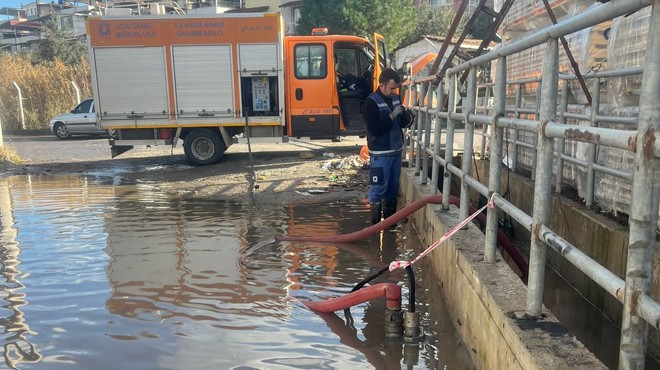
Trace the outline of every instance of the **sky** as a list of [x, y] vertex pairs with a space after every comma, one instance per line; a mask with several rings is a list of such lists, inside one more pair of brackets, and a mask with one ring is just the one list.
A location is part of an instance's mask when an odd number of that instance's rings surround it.
[[[0, 8], [7, 7], [19, 8], [21, 4], [28, 4], [33, 2], [36, 0], [0, 0]], [[53, 1], [57, 3], [58, 0], [39, 0], [44, 3], [49, 3]], [[12, 18], [2, 15], [0, 15], [0, 21], [7, 20], [5, 19]], [[74, 1], [72, 0], [68, 0], [72, 2]]]

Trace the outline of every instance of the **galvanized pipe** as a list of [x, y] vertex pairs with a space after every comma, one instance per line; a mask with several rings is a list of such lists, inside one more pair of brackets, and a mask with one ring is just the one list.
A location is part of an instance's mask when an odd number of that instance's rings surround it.
[[[558, 142], [557, 156], [557, 167], [555, 179], [555, 190], [558, 194], [562, 193], [564, 163], [562, 156], [565, 151], [565, 138], [560, 138]], [[569, 85], [567, 80], [562, 83], [562, 96], [560, 110], [561, 113], [565, 113], [568, 108], [568, 103]], [[565, 117], [560, 114], [560, 123], [565, 125], [567, 121]]]
[[597, 171], [623, 179], [630, 181], [632, 181], [633, 180], [632, 173], [630, 173], [616, 169], [597, 164], [594, 164], [593, 168]]
[[[505, 115], [506, 91], [506, 57], [500, 57], [497, 63], [497, 71], [494, 92], [495, 99], [492, 120], [492, 134], [490, 146], [489, 175], [489, 189], [490, 193], [499, 193], [500, 189], [500, 179], [503, 141], [503, 129], [499, 124], [498, 120]], [[490, 209], [487, 213], [484, 260], [488, 263], [494, 263], [496, 255], [498, 220], [496, 209]]]
[[493, 200], [497, 207], [505, 212], [521, 225], [529, 231], [531, 230], [532, 218], [524, 212], [498, 194], [493, 197]]
[[[589, 144], [589, 149], [587, 155], [587, 186], [585, 198], [585, 205], [590, 208], [592, 208], [594, 204], [595, 182], [595, 177], [594, 164], [597, 159], [597, 145], [593, 142]], [[590, 127], [598, 127], [598, 122], [596, 118], [600, 109], [600, 79], [594, 79], [593, 84], [592, 109], [590, 123]]]
[[509, 118], [503, 117], [498, 122], [499, 125], [504, 128], [510, 128], [518, 130], [529, 131], [537, 133], [538, 131], [539, 122], [538, 121], [513, 118]]
[[530, 114], [534, 114], [534, 115], [538, 114], [538, 108], [529, 108], [519, 107], [521, 108], [513, 109], [508, 109], [507, 112], [521, 113]]
[[[485, 153], [486, 141], [488, 126], [492, 121], [493, 120], [489, 117], [490, 122], [487, 124], [482, 123], [482, 130], [480, 152], [480, 159], [484, 160], [485, 156]], [[484, 110], [483, 114], [487, 116], [488, 114], [488, 106], [490, 98], [490, 92], [491, 90], [488, 86], [486, 89]]]
[[[624, 77], [624, 76], [641, 75], [644, 70], [640, 67], [634, 67], [630, 68], [626, 68], [609, 70], [600, 71], [581, 76], [586, 80], [588, 79], [599, 78]], [[533, 78], [528, 78], [511, 80], [507, 82], [508, 85], [529, 83], [538, 82], [541, 80], [540, 77], [531, 77]], [[577, 76], [573, 74], [567, 74], [559, 73], [559, 80], [576, 80]]]
[[[419, 176], [420, 174], [422, 151], [422, 132], [425, 128], [426, 120], [426, 115], [422, 114], [417, 114], [417, 128], [415, 136], [417, 138], [416, 142], [415, 161], [414, 172], [415, 176]], [[424, 100], [426, 93], [426, 84], [421, 84], [421, 88], [419, 92], [418, 99], [418, 106], [421, 107], [424, 105]]]
[[[472, 68], [469, 73], [467, 83], [466, 114], [464, 140], [464, 146], [461, 169], [464, 174], [471, 175], [472, 171], [472, 157], [474, 138], [474, 125], [469, 122], [469, 115], [475, 112], [477, 94], [476, 89], [476, 69]], [[460, 202], [459, 219], [462, 220], [466, 219], [469, 215], [469, 187], [465, 179], [465, 176], [461, 176], [461, 185]]]
[[476, 179], [474, 177], [466, 175], [465, 180], [470, 187], [471, 188], [475, 190], [480, 194], [486, 197], [488, 197], [489, 192], [488, 188]]
[[[641, 75], [644, 69], [640, 67], [631, 67], [633, 68], [628, 68], [609, 70], [600, 71], [588, 74], [583, 76], [584, 79], [601, 78], [619, 77], [637, 75]], [[559, 78], [563, 80], [573, 80], [578, 78], [575, 75], [559, 74]]]
[[[610, 123], [632, 125], [636, 126], [638, 117], [618, 117], [610, 116], [596, 115], [595, 118], [596, 121], [604, 123]], [[592, 116], [590, 115], [575, 113], [566, 112], [558, 114], [558, 116], [563, 118], [574, 119], [582, 121], [591, 121]]]
[[524, 50], [544, 43], [550, 38], [556, 38], [570, 34], [626, 14], [632, 13], [647, 6], [651, 5], [651, 0], [618, 0], [606, 3], [601, 6], [590, 9], [577, 15], [566, 18], [552, 26], [541, 29], [512, 43], [506, 45], [498, 49], [476, 57], [455, 67], [447, 70], [447, 74], [456, 74], [466, 70], [472, 67], [479, 66], [499, 58], [509, 55], [517, 53]]
[[619, 361], [619, 369], [644, 369], [647, 334], [647, 323], [639, 318], [640, 297], [649, 294], [651, 287], [660, 195], [660, 160], [651, 153], [652, 138], [656, 138], [654, 133], [660, 131], [660, 56], [660, 0], [654, 0], [652, 9], [640, 98], [637, 141], [633, 170], [629, 224], [629, 240], [625, 281], [625, 290]]
[[[410, 140], [409, 145], [408, 161], [409, 159], [408, 166], [409, 168], [413, 168], [415, 160], [415, 142], [414, 138], [415, 136], [415, 132], [419, 119], [419, 113], [416, 117], [413, 122], [413, 123], [409, 129], [409, 136]], [[411, 87], [411, 94], [412, 98], [410, 102], [413, 108], [417, 102], [417, 98], [418, 92], [417, 90], [418, 86], [415, 82]]]
[[[445, 155], [444, 157], [447, 164], [452, 163], [453, 153], [454, 130], [455, 126], [454, 120], [450, 118], [447, 121], [447, 127], [445, 143]], [[451, 175], [447, 168], [449, 166], [445, 166], [443, 182], [443, 195], [442, 208], [446, 210], [449, 209], [449, 201], [451, 193]], [[451, 118], [451, 113], [455, 112], [457, 100], [456, 98], [457, 92], [457, 75], [450, 75], [450, 84], [448, 100], [448, 111]]]
[[[537, 121], [541, 122], [540, 116], [541, 104], [541, 94], [543, 83], [543, 77], [538, 85], [537, 89], [536, 100], [536, 109], [535, 117]], [[536, 176], [536, 170], [538, 158], [538, 153], [536, 149], [531, 152], [532, 156], [531, 165], [531, 180], [535, 182]], [[538, 143], [539, 139], [537, 134], [533, 139], [535, 148], [538, 148]]]
[[[518, 166], [518, 148], [517, 143], [519, 136], [519, 131], [515, 128], [511, 137], [512, 143], [512, 152], [510, 156], [511, 164], [511, 169], [516, 173]], [[522, 84], [518, 84], [516, 92], [515, 103], [516, 110], [515, 117], [516, 119], [520, 119], [522, 114], [517, 111], [522, 107], [522, 92], [524, 85]]]
[[[422, 166], [422, 173], [421, 184], [426, 186], [428, 179], [429, 155], [426, 154], [427, 150], [430, 146], [430, 138], [432, 122], [430, 115], [427, 112], [425, 115], [424, 145]], [[427, 82], [426, 107], [431, 107], [433, 104], [433, 95], [432, 82]]]
[[621, 293], [624, 286], [622, 279], [599, 264], [579, 249], [574, 246], [546, 227], [544, 225], [541, 230], [541, 236], [544, 242], [590, 278], [614, 297], [621, 301], [623, 297]]
[[[590, 143], [594, 143], [633, 152], [637, 149], [630, 144], [635, 142], [637, 138], [637, 131], [628, 131], [598, 127], [591, 127], [575, 125], [566, 125], [554, 122], [550, 122], [546, 125], [545, 132], [548, 137], [557, 138], [565, 138]], [[654, 155], [656, 145], [650, 142], [647, 149]], [[654, 133], [653, 138], [657, 137]]]
[[533, 218], [530, 248], [527, 305], [527, 314], [532, 317], [540, 317], [542, 310], [542, 304], [546, 254], [546, 246], [541, 237], [541, 228], [548, 222], [550, 203], [553, 156], [553, 138], [545, 136], [543, 128], [547, 123], [555, 118], [557, 103], [557, 92], [559, 59], [558, 54], [558, 39], [549, 39], [544, 59], [542, 77], [541, 102], [539, 116], [541, 123], [541, 128], [538, 134], [538, 163], [536, 171], [537, 175], [534, 187]]
[[[444, 118], [440, 118], [439, 114], [436, 112], [435, 127], [434, 139], [433, 154], [433, 162], [432, 169], [431, 182], [434, 187], [434, 194], [438, 192], [439, 176], [440, 162], [435, 159], [436, 155], [439, 155], [440, 151], [441, 140], [442, 124]], [[444, 83], [441, 79], [436, 90], [436, 95], [438, 103], [439, 101], [436, 111], [439, 112], [443, 109], [444, 95]]]

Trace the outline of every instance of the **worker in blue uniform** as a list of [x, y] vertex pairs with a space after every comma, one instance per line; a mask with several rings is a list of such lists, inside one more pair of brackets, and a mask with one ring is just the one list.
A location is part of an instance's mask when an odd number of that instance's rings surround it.
[[365, 118], [367, 131], [367, 144], [370, 156], [370, 186], [369, 199], [371, 210], [371, 220], [374, 224], [381, 221], [381, 217], [387, 218], [396, 212], [403, 148], [403, 129], [411, 123], [412, 116], [406, 112], [396, 91], [401, 81], [399, 74], [391, 68], [386, 68], [380, 73], [378, 89], [366, 99], [363, 113]]

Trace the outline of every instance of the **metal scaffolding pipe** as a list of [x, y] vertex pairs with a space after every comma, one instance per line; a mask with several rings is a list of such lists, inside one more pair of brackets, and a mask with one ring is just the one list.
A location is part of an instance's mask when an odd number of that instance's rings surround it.
[[594, 116], [585, 114], [574, 113], [568, 112], [563, 112], [558, 115], [559, 117], [578, 120], [583, 121], [590, 121], [593, 117], [596, 121], [604, 123], [612, 123], [619, 124], [636, 125], [638, 117], [618, 117], [598, 115]]
[[[562, 157], [565, 151], [565, 138], [560, 138], [558, 142], [557, 154], [557, 167], [555, 179], [555, 191], [560, 195], [562, 191], [563, 177], [564, 161]], [[566, 112], [568, 105], [569, 86], [568, 81], [563, 81], [562, 86], [562, 96], [560, 109], [560, 113]], [[565, 125], [567, 120], [562, 115], [560, 119], [560, 124]]]
[[[500, 179], [502, 160], [503, 130], [499, 123], [499, 119], [505, 115], [506, 91], [506, 57], [500, 57], [497, 63], [497, 71], [494, 92], [495, 99], [492, 120], [491, 150], [489, 164], [489, 191], [492, 193], [499, 193], [500, 189]], [[488, 209], [486, 227], [484, 260], [488, 263], [494, 263], [496, 255], [498, 221], [497, 212], [497, 208]]]
[[[415, 160], [414, 169], [414, 173], [416, 177], [420, 175], [422, 151], [422, 132], [425, 128], [426, 119], [426, 115], [418, 114], [417, 117], [417, 128], [415, 136], [418, 140], [416, 140]], [[426, 93], [426, 84], [422, 84], [421, 89], [418, 95], [418, 106], [421, 107], [424, 105], [424, 100]]]
[[[630, 145], [635, 143], [637, 138], [637, 131], [627, 131], [598, 127], [591, 127], [575, 125], [567, 125], [554, 122], [549, 122], [545, 128], [545, 135], [551, 138], [562, 138], [608, 146], [633, 152], [637, 149]], [[655, 153], [656, 143], [650, 145], [651, 153]]]
[[[512, 141], [512, 152], [510, 156], [511, 165], [511, 169], [516, 172], [518, 168], [518, 149], [517, 142], [519, 138], [519, 129], [514, 129], [511, 139]], [[522, 91], [525, 85], [521, 84], [517, 85], [515, 100], [515, 106], [516, 110], [515, 116], [516, 120], [521, 118], [521, 114], [516, 111], [522, 107]]]
[[[434, 187], [434, 194], [438, 193], [439, 176], [440, 162], [436, 160], [436, 156], [439, 155], [440, 151], [442, 124], [444, 118], [440, 118], [440, 114], [436, 113], [435, 126], [434, 138], [433, 155], [433, 162], [432, 169], [431, 182]], [[440, 80], [436, 90], [436, 96], [438, 102], [444, 102], [444, 84], [443, 80]], [[438, 113], [443, 109], [442, 103], [439, 103], [437, 109]]]
[[[419, 113], [414, 120], [409, 130], [409, 137], [410, 139], [409, 146], [408, 161], [409, 159], [408, 166], [409, 168], [413, 168], [415, 161], [415, 132], [419, 119]], [[411, 87], [411, 94], [412, 98], [410, 102], [413, 108], [417, 103], [417, 94], [418, 96], [417, 87], [418, 86], [415, 82]]]
[[[480, 149], [480, 158], [483, 159], [485, 158], [486, 134], [487, 134], [488, 125], [493, 122], [492, 121], [491, 117], [488, 117], [488, 123], [483, 123], [482, 121], [482, 137]], [[490, 94], [491, 90], [490, 88], [486, 88], [485, 98], [484, 115], [488, 116], [488, 103], [490, 99]]]
[[[595, 182], [595, 177], [594, 164], [597, 159], [597, 147], [596, 143], [592, 142], [589, 145], [589, 149], [587, 155], [587, 186], [585, 200], [585, 205], [590, 208], [592, 208], [594, 204]], [[600, 79], [594, 79], [593, 84], [592, 111], [590, 122], [590, 126], [593, 128], [598, 128], [598, 122], [596, 118], [600, 109]]]
[[[538, 162], [536, 170], [536, 180], [534, 184], [534, 198], [530, 250], [527, 307], [527, 314], [532, 317], [540, 317], [542, 310], [542, 304], [545, 270], [546, 246], [541, 237], [540, 233], [541, 227], [548, 223], [552, 177], [553, 151], [553, 138], [544, 135], [544, 130], [540, 129], [538, 135]], [[544, 59], [542, 77], [543, 81], [540, 97], [540, 106], [539, 117], [542, 126], [555, 118], [557, 103], [558, 68], [559, 64], [557, 39], [549, 39]]]
[[[450, 119], [447, 120], [447, 127], [445, 145], [445, 153], [444, 157], [447, 164], [452, 163], [453, 153], [454, 130], [455, 126], [454, 120]], [[457, 76], [454, 75], [449, 76], [450, 82], [448, 101], [448, 110], [451, 118], [451, 113], [455, 112], [457, 100], [456, 96], [458, 92], [457, 89]], [[451, 174], [445, 170], [443, 180], [443, 196], [442, 209], [449, 209], [449, 200], [451, 193]], [[445, 165], [445, 169], [449, 167]]]
[[640, 297], [649, 294], [653, 275], [653, 266], [656, 237], [656, 229], [660, 199], [660, 161], [652, 152], [650, 147], [655, 139], [655, 132], [660, 131], [660, 60], [660, 0], [654, 0], [652, 9], [640, 98], [637, 140], [633, 171], [629, 225], [629, 239], [625, 283], [625, 289], [619, 360], [619, 369], [644, 369], [647, 338], [647, 323], [639, 318]]
[[529, 231], [531, 231], [532, 225], [532, 218], [524, 212], [498, 194], [493, 197], [493, 199], [496, 205]]
[[[469, 73], [467, 83], [466, 114], [464, 140], [464, 148], [461, 169], [464, 174], [470, 175], [472, 171], [472, 151], [474, 140], [474, 125], [469, 122], [469, 116], [475, 112], [477, 94], [476, 87], [476, 69], [472, 68]], [[465, 219], [469, 216], [469, 187], [464, 176], [462, 176], [461, 186], [459, 218], [461, 221]]]
[[[423, 146], [424, 150], [423, 152], [422, 171], [421, 185], [426, 185], [428, 181], [429, 154], [427, 156], [427, 150], [430, 146], [430, 142], [431, 126], [432, 121], [430, 116], [427, 112], [425, 115], [424, 136], [424, 142]], [[426, 102], [427, 106], [432, 106], [433, 102], [433, 94], [432, 83], [428, 81], [427, 86]]]
[[515, 118], [510, 118], [502, 117], [498, 122], [499, 125], [504, 128], [509, 128], [537, 133], [538, 131], [539, 122], [532, 120], [527, 120]]

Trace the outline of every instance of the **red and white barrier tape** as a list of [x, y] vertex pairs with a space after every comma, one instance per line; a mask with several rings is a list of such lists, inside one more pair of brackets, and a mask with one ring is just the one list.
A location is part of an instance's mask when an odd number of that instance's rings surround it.
[[414, 259], [415, 260], [409, 261], [394, 261], [390, 263], [389, 268], [390, 272], [400, 268], [404, 268], [413, 264], [420, 259], [428, 254], [445, 241], [452, 237], [456, 232], [465, 226], [475, 218], [479, 214], [487, 208], [495, 208], [495, 204], [493, 199], [495, 194], [498, 193], [493, 193], [489, 199], [488, 203], [468, 217], [455, 226], [446, 233], [438, 240], [431, 245]]

